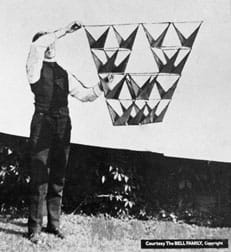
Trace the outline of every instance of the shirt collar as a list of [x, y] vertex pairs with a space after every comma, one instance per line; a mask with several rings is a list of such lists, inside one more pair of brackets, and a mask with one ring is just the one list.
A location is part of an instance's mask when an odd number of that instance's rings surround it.
[[56, 62], [56, 58], [49, 59], [45, 58], [44, 59], [43, 61], [48, 62]]

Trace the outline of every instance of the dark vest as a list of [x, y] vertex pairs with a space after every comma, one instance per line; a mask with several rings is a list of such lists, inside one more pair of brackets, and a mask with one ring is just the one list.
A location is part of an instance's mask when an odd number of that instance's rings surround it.
[[43, 65], [41, 71], [40, 79], [36, 83], [31, 85], [31, 89], [35, 96], [35, 110], [39, 112], [45, 112], [56, 113], [60, 111], [68, 111], [68, 95], [69, 91], [68, 82], [68, 76], [66, 71], [60, 66], [55, 62], [43, 62]]

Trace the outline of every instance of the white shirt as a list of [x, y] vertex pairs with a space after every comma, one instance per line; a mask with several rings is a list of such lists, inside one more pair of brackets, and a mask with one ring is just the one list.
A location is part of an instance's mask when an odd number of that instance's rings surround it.
[[[30, 84], [34, 85], [40, 78], [41, 71], [43, 63], [43, 61], [48, 61], [50, 60], [44, 59], [44, 55], [47, 48], [50, 44], [54, 43], [57, 39], [65, 34], [63, 30], [60, 30], [55, 32], [46, 34], [40, 37], [34, 42], [31, 45], [30, 51], [27, 60], [26, 67], [27, 77]], [[85, 87], [75, 76], [68, 72], [69, 90], [69, 94], [79, 100], [84, 102], [89, 101], [93, 101], [102, 94], [102, 92], [98, 84], [90, 88]]]

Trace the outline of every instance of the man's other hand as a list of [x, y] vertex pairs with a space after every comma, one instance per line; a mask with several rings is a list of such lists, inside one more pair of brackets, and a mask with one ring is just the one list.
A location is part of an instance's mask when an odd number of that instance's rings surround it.
[[110, 87], [112, 82], [113, 82], [114, 78], [114, 75], [111, 73], [109, 73], [106, 77], [102, 78], [100, 82], [100, 88], [103, 92], [103, 90], [107, 92], [107, 91], [111, 89]]
[[108, 84], [112, 82], [114, 78], [114, 75], [111, 73], [110, 73], [102, 80], [107, 83], [108, 83]]

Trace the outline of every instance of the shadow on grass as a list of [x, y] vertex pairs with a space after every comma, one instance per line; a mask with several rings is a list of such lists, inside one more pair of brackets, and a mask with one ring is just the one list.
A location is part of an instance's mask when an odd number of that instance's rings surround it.
[[[24, 228], [28, 227], [26, 222], [21, 219], [24, 218], [25, 218], [25, 212], [12, 212], [10, 213], [0, 213], [0, 223], [7, 225], [9, 224], [13, 226], [12, 227], [11, 229], [3, 227], [2, 225], [0, 228], [0, 232], [4, 232], [10, 234], [24, 234], [24, 231], [16, 231], [17, 229], [17, 227]], [[15, 229], [14, 231], [14, 227], [15, 225]]]
[[5, 228], [0, 227], [0, 232], [3, 232], [7, 234], [19, 235], [23, 237], [25, 236], [26, 232], [24, 231], [18, 231], [13, 229]]
[[[24, 238], [27, 237], [27, 231], [26, 226], [27, 228], [27, 223], [26, 223], [21, 220], [16, 220], [13, 218], [21, 218], [23, 217], [16, 215], [18, 216], [12, 215], [13, 216], [6, 214], [1, 214], [0, 217], [0, 224], [4, 224], [0, 226], [0, 233], [4, 233], [10, 235], [17, 235], [15, 236]], [[19, 228], [23, 230], [18, 230]]]
[[12, 224], [20, 227], [27, 227], [27, 223], [21, 222], [23, 221], [18, 222], [20, 221], [11, 220], [7, 219], [9, 220], [5, 219], [7, 220], [2, 220], [0, 217], [0, 223], [8, 224]]

